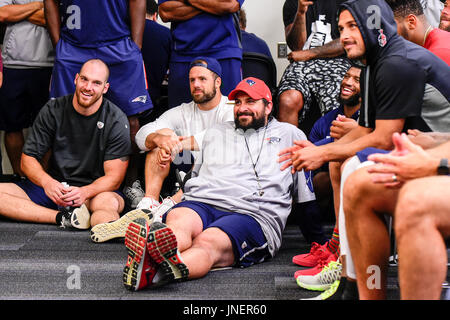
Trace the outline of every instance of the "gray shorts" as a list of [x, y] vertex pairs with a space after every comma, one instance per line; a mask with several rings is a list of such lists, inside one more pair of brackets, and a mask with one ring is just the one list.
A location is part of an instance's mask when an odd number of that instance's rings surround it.
[[296, 90], [301, 92], [303, 96], [304, 105], [299, 116], [299, 124], [303, 121], [307, 112], [310, 108], [314, 97], [318, 104], [322, 115], [331, 110], [339, 107], [338, 96], [339, 98], [341, 83], [345, 74], [352, 64], [345, 58], [332, 58], [330, 59], [315, 59], [307, 61], [293, 62], [286, 68], [279, 84], [279, 95], [288, 90]]

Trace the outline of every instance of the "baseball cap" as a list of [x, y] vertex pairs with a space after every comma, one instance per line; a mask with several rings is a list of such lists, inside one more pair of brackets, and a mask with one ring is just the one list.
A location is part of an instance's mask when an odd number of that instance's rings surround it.
[[234, 90], [232, 90], [228, 96], [228, 100], [234, 100], [237, 93], [240, 92], [244, 92], [249, 95], [253, 99], [258, 100], [263, 98], [272, 103], [272, 95], [270, 90], [264, 81], [253, 77], [249, 77], [244, 79], [239, 83]]
[[[197, 66], [204, 67], [215, 73], [220, 77], [222, 77], [222, 69], [220, 64], [216, 59], [209, 57], [199, 56], [201, 57], [195, 57], [190, 64], [189, 70], [193, 67]], [[198, 61], [201, 60], [205, 62]]]

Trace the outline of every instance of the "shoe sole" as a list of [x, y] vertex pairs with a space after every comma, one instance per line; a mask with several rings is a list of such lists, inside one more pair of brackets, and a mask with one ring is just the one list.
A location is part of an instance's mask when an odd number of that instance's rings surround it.
[[325, 291], [329, 289], [333, 283], [329, 284], [315, 285], [309, 284], [302, 282], [298, 279], [301, 277], [298, 277], [297, 280], [297, 284], [301, 287], [308, 290], [315, 291]]
[[148, 225], [146, 224], [146, 220], [141, 218], [128, 224], [125, 236], [125, 245], [128, 251], [127, 261], [123, 271], [123, 285], [129, 290], [135, 291], [139, 290], [139, 286], [146, 257], [146, 251], [147, 233]]
[[153, 214], [150, 213], [150, 211], [137, 209], [129, 212], [114, 222], [108, 223], [99, 224], [93, 227], [92, 227], [90, 236], [93, 242], [99, 243], [108, 241], [117, 238], [124, 238], [128, 227], [131, 222], [136, 219], [143, 218], [147, 220], [151, 225], [153, 218]]
[[164, 282], [174, 281], [175, 280], [179, 281], [186, 280], [189, 274], [189, 271], [186, 265], [182, 262], [178, 253], [176, 238], [171, 229], [164, 224], [159, 222], [154, 222], [151, 227], [148, 236], [147, 247], [150, 257], [157, 263], [159, 268], [164, 273]]
[[85, 204], [84, 203], [81, 207], [74, 209], [72, 214], [71, 217], [71, 225], [75, 228], [84, 230], [90, 228], [90, 213]]

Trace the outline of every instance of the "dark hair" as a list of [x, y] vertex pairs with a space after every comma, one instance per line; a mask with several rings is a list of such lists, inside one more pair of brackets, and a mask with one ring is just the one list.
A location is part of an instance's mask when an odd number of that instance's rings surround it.
[[386, 0], [386, 2], [391, 8], [394, 14], [394, 16], [404, 18], [411, 14], [418, 16], [420, 16], [424, 14], [423, 8], [419, 0]]
[[158, 6], [155, 0], [147, 0], [146, 3], [146, 10], [147, 14], [153, 15], [153, 14], [158, 12]]

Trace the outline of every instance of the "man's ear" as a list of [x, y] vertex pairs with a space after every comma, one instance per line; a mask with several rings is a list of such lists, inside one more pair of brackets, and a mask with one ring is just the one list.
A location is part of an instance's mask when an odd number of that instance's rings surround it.
[[111, 83], [107, 82], [106, 83], [103, 90], [103, 94], [105, 94], [108, 90], [110, 86], [110, 84]]
[[271, 102], [269, 102], [265, 109], [265, 114], [268, 115], [272, 112], [273, 107], [273, 103]]
[[76, 82], [79, 76], [79, 73], [77, 73], [74, 80], [74, 84], [76, 85]]
[[415, 30], [417, 27], [417, 17], [415, 15], [411, 14], [409, 14], [406, 19], [406, 23], [407, 23], [408, 30]]

